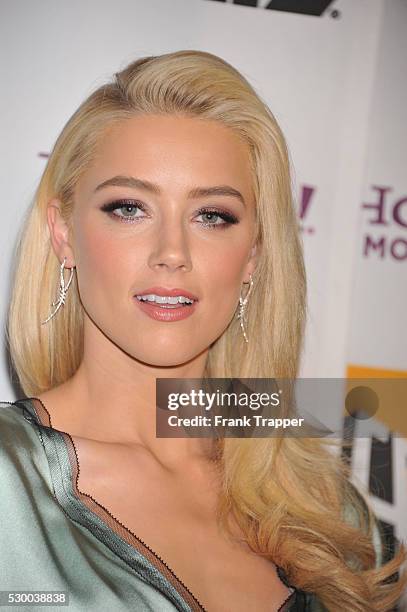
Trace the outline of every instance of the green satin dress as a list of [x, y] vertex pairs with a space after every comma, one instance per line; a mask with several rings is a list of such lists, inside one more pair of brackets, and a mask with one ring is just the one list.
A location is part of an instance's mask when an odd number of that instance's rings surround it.
[[[205, 608], [165, 562], [145, 543], [123, 525], [92, 497], [79, 491], [77, 485], [79, 467], [74, 443], [70, 435], [52, 428], [49, 413], [37, 398], [26, 398], [11, 402], [0, 402], [0, 591], [42, 591], [53, 592], [64, 591], [68, 597], [69, 608], [56, 604], [58, 595], [48, 595], [55, 598], [52, 606], [14, 604], [12, 610], [68, 610], [72, 612], [123, 612], [131, 610], [139, 612], [202, 612]], [[289, 596], [280, 608], [280, 612], [321, 611], [326, 610], [312, 594], [304, 592], [289, 584], [282, 569], [277, 567], [279, 578], [291, 589]], [[379, 539], [375, 544], [380, 552]]]

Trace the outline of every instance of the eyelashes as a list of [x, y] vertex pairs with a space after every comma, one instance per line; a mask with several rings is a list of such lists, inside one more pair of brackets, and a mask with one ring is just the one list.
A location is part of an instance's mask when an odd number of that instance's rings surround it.
[[[122, 222], [127, 223], [135, 223], [144, 218], [144, 216], [126, 215], [117, 215], [114, 211], [121, 209], [126, 209], [129, 213], [129, 209], [140, 210], [146, 213], [146, 208], [142, 202], [126, 199], [121, 199], [102, 205], [100, 209]], [[212, 218], [214, 216], [224, 221], [222, 223], [202, 222], [200, 224], [209, 229], [225, 229], [231, 225], [239, 223], [239, 219], [230, 212], [209, 207], [201, 207], [197, 212], [197, 216], [206, 215]]]

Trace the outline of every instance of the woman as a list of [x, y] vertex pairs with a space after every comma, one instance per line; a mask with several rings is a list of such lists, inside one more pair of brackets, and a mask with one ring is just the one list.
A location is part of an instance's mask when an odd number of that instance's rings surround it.
[[[392, 561], [381, 567], [381, 546], [373, 515], [347, 479], [346, 469], [322, 439], [297, 437], [240, 439], [156, 438], [156, 378], [293, 378], [297, 375], [305, 316], [305, 277], [295, 212], [291, 200], [289, 165], [285, 140], [272, 114], [245, 79], [228, 63], [209, 53], [189, 50], [136, 60], [89, 96], [67, 123], [53, 148], [20, 241], [8, 329], [12, 360], [26, 398], [2, 406], [2, 484], [7, 483], [2, 509], [7, 528], [1, 534], [3, 589], [68, 591], [71, 610], [268, 610], [390, 610], [401, 594], [403, 582], [381, 583], [396, 572], [406, 556], [402, 548]], [[22, 556], [28, 540], [35, 553], [35, 561]], [[175, 295], [184, 305], [170, 304], [168, 295]], [[20, 546], [15, 546], [16, 519]]]

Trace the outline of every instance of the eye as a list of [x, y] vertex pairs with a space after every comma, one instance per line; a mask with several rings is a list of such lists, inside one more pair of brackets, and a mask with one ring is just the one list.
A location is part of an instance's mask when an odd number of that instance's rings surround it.
[[[224, 229], [231, 225], [239, 222], [236, 216], [226, 211], [220, 211], [215, 209], [205, 208], [201, 208], [198, 212], [198, 216], [209, 217], [209, 221], [207, 220], [200, 223], [209, 228], [215, 228]], [[223, 219], [220, 223], [216, 222], [212, 222], [213, 217], [216, 220]]]
[[[135, 213], [138, 209], [145, 212], [145, 206], [140, 202], [132, 200], [121, 199], [104, 205], [100, 209], [118, 218], [122, 221], [127, 222], [133, 222], [134, 219], [139, 219], [144, 218], [144, 215], [137, 215], [137, 217]], [[115, 212], [113, 212], [117, 210], [122, 210], [125, 214], [118, 214]]]
[[[146, 213], [146, 208], [143, 203], [133, 200], [121, 199], [102, 205], [100, 209], [123, 222], [134, 222], [143, 219], [147, 215], [137, 215], [137, 209]], [[239, 223], [238, 217], [228, 212], [210, 208], [200, 208], [198, 211], [198, 216], [206, 217], [206, 221], [198, 222], [206, 228], [226, 229], [230, 225]], [[121, 214], [116, 213], [120, 210]]]

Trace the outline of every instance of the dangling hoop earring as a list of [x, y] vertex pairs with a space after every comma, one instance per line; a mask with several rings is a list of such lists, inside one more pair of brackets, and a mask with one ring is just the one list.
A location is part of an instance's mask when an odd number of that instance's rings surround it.
[[246, 314], [245, 313], [248, 300], [254, 284], [252, 279], [252, 275], [249, 273], [250, 280], [249, 281], [250, 285], [247, 293], [244, 299], [240, 295], [239, 302], [239, 312], [237, 317], [240, 321], [241, 328], [246, 342], [248, 344], [248, 340], [244, 324]]
[[54, 311], [48, 316], [46, 320], [41, 323], [42, 325], [46, 323], [56, 314], [59, 309], [65, 302], [66, 295], [72, 280], [74, 271], [74, 267], [70, 269], [70, 275], [67, 283], [65, 286], [64, 273], [64, 268], [66, 260], [65, 256], [60, 266], [60, 278], [59, 295], [57, 299], [52, 303], [52, 307], [56, 307]]

